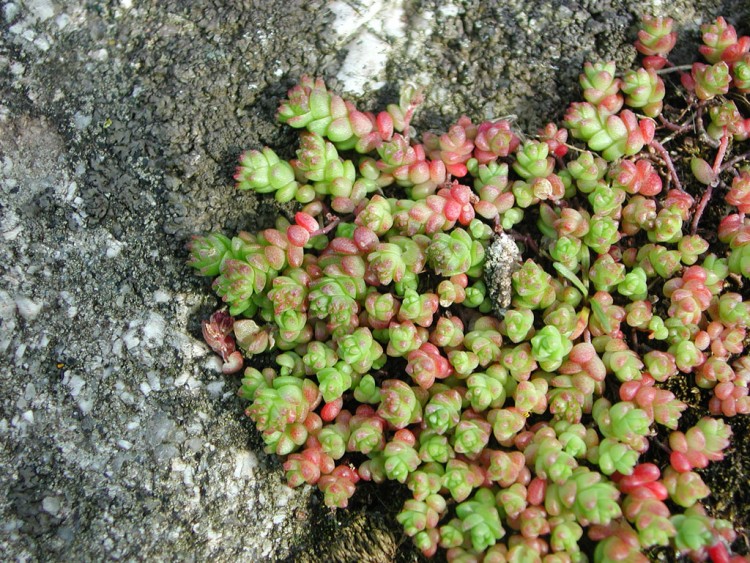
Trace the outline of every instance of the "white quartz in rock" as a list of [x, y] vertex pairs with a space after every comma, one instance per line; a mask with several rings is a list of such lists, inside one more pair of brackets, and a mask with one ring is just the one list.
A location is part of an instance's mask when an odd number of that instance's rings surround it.
[[41, 302], [36, 302], [29, 298], [24, 296], [17, 296], [15, 300], [19, 314], [27, 321], [31, 321], [37, 318], [42, 309], [43, 305]]
[[42, 506], [43, 510], [50, 514], [54, 516], [58, 514], [61, 508], [61, 502], [59, 498], [55, 496], [46, 496], [42, 501]]

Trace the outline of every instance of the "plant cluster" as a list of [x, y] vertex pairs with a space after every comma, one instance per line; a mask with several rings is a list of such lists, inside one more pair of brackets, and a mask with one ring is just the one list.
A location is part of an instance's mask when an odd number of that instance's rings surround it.
[[[303, 131], [295, 159], [287, 162], [269, 148], [244, 153], [236, 175], [239, 189], [271, 194], [279, 201], [300, 203], [292, 221], [280, 217], [275, 228], [228, 237], [218, 232], [195, 238], [190, 245], [190, 265], [207, 277], [226, 305], [202, 326], [207, 343], [223, 357], [225, 373], [238, 372], [252, 355], [275, 352], [275, 368], [245, 367], [240, 392], [269, 452], [283, 456], [289, 486], [317, 485], [329, 507], [346, 507], [360, 480], [403, 482], [413, 494], [396, 518], [424, 555], [443, 547], [451, 561], [587, 561], [581, 542], [595, 541], [594, 561], [642, 561], [644, 548], [664, 545], [698, 560], [738, 561], [730, 546], [737, 535], [728, 521], [709, 516], [700, 502], [711, 493], [697, 470], [723, 458], [732, 433], [724, 418], [750, 413], [750, 358], [745, 353], [750, 304], [743, 296], [750, 270], [750, 172], [746, 140], [750, 134], [750, 37], [740, 37], [722, 17], [703, 27], [702, 63], [676, 68], [667, 58], [677, 39], [670, 19], [646, 17], [635, 46], [644, 56], [641, 68], [618, 73], [613, 63], [587, 63], [580, 78], [584, 101], [571, 104], [561, 125], [549, 124], [535, 135], [523, 136], [506, 120], [475, 122], [464, 116], [444, 134], [425, 133], [418, 144], [409, 125], [422, 93], [410, 86], [382, 113], [362, 112], [318, 81], [304, 78], [280, 105], [278, 120]], [[708, 409], [693, 427], [679, 429], [687, 405], [668, 389], [678, 378], [707, 392]], [[675, 162], [666, 147], [689, 135], [699, 144], [693, 158]], [[667, 457], [652, 451], [657, 431], [668, 437]]]

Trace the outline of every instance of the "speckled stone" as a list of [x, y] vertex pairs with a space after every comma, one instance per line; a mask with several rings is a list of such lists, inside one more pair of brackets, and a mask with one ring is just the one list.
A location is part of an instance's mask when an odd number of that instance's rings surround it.
[[[330, 87], [352, 96], [363, 109], [374, 109], [396, 99], [400, 83], [412, 79], [426, 86], [427, 98], [414, 120], [416, 130], [440, 130], [464, 113], [476, 119], [515, 114], [518, 130], [531, 130], [559, 117], [577, 91], [576, 78], [585, 59], [614, 60], [626, 66], [636, 55], [631, 46], [638, 15], [657, 9], [655, 1], [381, 0], [371, 17], [365, 2], [348, 2], [362, 18], [351, 18], [342, 32], [341, 0], [237, 2], [29, 0], [0, 2], [0, 380], [0, 551], [4, 560], [35, 561], [169, 560], [176, 561], [367, 560], [414, 560], [416, 556], [394, 519], [395, 504], [362, 495], [346, 519], [330, 515], [311, 486], [293, 491], [284, 485], [280, 462], [262, 452], [262, 442], [235, 395], [239, 378], [220, 374], [220, 364], [200, 339], [200, 322], [217, 306], [208, 284], [185, 266], [188, 236], [219, 229], [229, 233], [266, 226], [294, 208], [233, 189], [232, 173], [242, 150], [270, 145], [286, 158], [293, 154], [296, 133], [275, 123], [276, 105], [303, 73], [325, 77]], [[747, 2], [677, 0], [668, 7], [683, 35], [694, 41], [699, 24], [722, 13], [748, 22]], [[363, 45], [380, 45], [387, 53], [353, 81]]]

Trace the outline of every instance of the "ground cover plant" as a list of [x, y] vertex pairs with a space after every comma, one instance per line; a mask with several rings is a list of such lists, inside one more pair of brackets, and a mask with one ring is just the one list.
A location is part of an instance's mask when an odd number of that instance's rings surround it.
[[[747, 285], [750, 274], [750, 117], [750, 42], [722, 18], [702, 27], [701, 62], [677, 68], [667, 58], [677, 39], [671, 19], [645, 17], [636, 43], [642, 66], [618, 71], [613, 63], [586, 63], [580, 78], [584, 101], [570, 104], [563, 121], [527, 135], [503, 119], [476, 123], [463, 116], [445, 134], [425, 133], [419, 143], [409, 124], [422, 99], [418, 88], [405, 86], [399, 101], [378, 114], [360, 111], [318, 81], [304, 77], [279, 106], [278, 120], [302, 131], [295, 160], [284, 161], [270, 148], [245, 152], [236, 173], [237, 187], [299, 204], [299, 211], [266, 231], [198, 236], [190, 244], [190, 266], [211, 279], [225, 305], [203, 324], [204, 339], [223, 359], [226, 374], [244, 370], [239, 394], [250, 402], [247, 411], [261, 433], [268, 451], [282, 456], [289, 486], [318, 485], [327, 506], [345, 508], [360, 481], [398, 480], [412, 491], [397, 519], [421, 551], [428, 556], [443, 548], [451, 561], [641, 561], [649, 549], [718, 562], [745, 560], [747, 531], [707, 511], [703, 503], [711, 493], [700, 471], [723, 458], [732, 438], [732, 417], [750, 414], [750, 359], [745, 350], [750, 313]], [[252, 356], [271, 353], [276, 367], [259, 369]]]

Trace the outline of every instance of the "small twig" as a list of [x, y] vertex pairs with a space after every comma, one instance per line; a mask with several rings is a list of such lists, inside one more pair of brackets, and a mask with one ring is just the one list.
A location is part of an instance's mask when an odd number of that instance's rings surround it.
[[[676, 122], [667, 121], [664, 117], [664, 113], [660, 114], [659, 118], [664, 123], [665, 127], [669, 129], [668, 123], [677, 128], [671, 133], [661, 140], [661, 144], [665, 145], [679, 134], [691, 132], [695, 131], [694, 115], [688, 111], [688, 108], [684, 108], [681, 112]], [[687, 113], [688, 119], [680, 123]]]
[[731, 168], [736, 164], [744, 160], [750, 159], [750, 151], [749, 151], [737, 156], [730, 160], [724, 163], [719, 170], [719, 172], [723, 172]]
[[514, 239], [521, 242], [529, 247], [533, 251], [535, 255], [539, 256], [539, 248], [535, 240], [531, 236], [524, 234], [518, 232], [514, 230], [510, 230], [509, 233]]
[[688, 64], [686, 65], [682, 65], [669, 67], [661, 69], [655, 71], [657, 75], [667, 74], [675, 72], [679, 72], [693, 69], [692, 68], [692, 65]]
[[325, 220], [329, 221], [328, 224], [314, 232], [310, 234], [313, 236], [326, 235], [333, 229], [341, 222], [341, 217], [335, 216], [330, 212], [326, 212], [325, 216]]
[[680, 134], [688, 132], [694, 128], [692, 123], [685, 125], [679, 125], [671, 122], [667, 120], [664, 116], [660, 114], [659, 117], [660, 124], [669, 130], [676, 134]]
[[675, 187], [681, 191], [684, 191], [673, 163], [672, 160], [667, 151], [660, 142], [655, 139], [648, 145], [655, 149], [660, 155], [666, 166], [675, 185]]
[[[676, 66], [672, 65], [661, 69], [655, 70], [656, 75], [661, 75], [684, 71], [688, 71], [692, 69], [692, 65], [682, 65]], [[615, 75], [616, 77], [621, 78], [629, 71], [625, 71], [621, 72], [617, 72]], [[669, 61], [665, 61], [670, 65]]]

